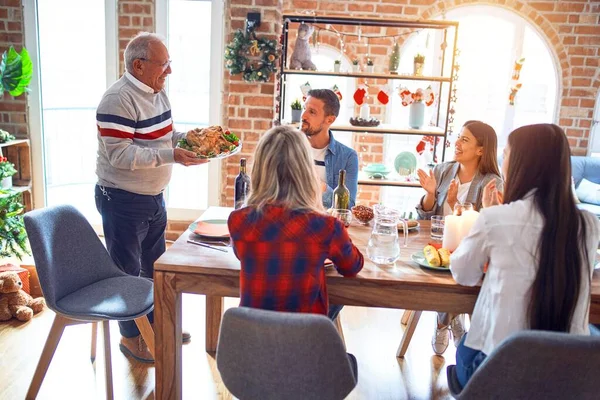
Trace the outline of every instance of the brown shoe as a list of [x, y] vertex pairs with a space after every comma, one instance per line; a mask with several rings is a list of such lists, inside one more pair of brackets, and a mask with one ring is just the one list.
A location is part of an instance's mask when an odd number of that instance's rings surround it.
[[154, 359], [148, 349], [148, 347], [145, 342], [141, 335], [130, 338], [121, 337], [119, 347], [123, 354], [127, 355], [136, 360], [143, 363], [154, 363]]

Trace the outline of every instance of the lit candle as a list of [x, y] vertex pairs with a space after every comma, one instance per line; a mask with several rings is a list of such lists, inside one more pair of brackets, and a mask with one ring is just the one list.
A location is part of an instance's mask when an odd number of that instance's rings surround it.
[[360, 118], [365, 119], [369, 119], [370, 115], [370, 111], [369, 106], [365, 103], [364, 102], [360, 109]]
[[460, 218], [460, 241], [466, 237], [469, 233], [473, 225], [479, 216], [479, 212], [472, 210], [463, 211], [463, 212]]
[[461, 238], [460, 236], [461, 230], [461, 217], [453, 215], [447, 215], [444, 219], [444, 232], [443, 236], [442, 247], [447, 249], [452, 252], [457, 248]]

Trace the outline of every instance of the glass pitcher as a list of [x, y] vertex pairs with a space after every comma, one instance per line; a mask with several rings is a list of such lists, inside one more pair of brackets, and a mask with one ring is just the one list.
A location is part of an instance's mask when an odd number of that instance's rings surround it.
[[375, 205], [374, 210], [375, 218], [372, 232], [367, 247], [367, 257], [376, 264], [393, 264], [398, 258], [400, 254], [400, 249], [398, 235], [398, 223], [403, 223], [404, 243], [404, 247], [407, 247], [408, 231], [408, 226], [407, 222], [399, 217], [399, 212], [393, 209], [380, 205]]

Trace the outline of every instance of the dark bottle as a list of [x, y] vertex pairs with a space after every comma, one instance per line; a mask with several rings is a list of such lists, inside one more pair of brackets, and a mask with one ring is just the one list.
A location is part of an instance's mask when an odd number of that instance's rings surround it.
[[242, 158], [240, 161], [240, 172], [235, 180], [234, 203], [235, 210], [244, 206], [248, 194], [250, 189], [250, 177], [246, 173], [246, 159]]
[[337, 209], [349, 209], [350, 199], [350, 194], [348, 189], [345, 185], [345, 177], [346, 171], [342, 169], [339, 171], [339, 175], [338, 186], [334, 189], [333, 194], [333, 201], [332, 208]]

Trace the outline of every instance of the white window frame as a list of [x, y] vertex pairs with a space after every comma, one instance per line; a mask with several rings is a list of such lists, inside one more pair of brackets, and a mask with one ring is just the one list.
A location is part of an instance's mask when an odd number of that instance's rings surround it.
[[[224, 5], [222, 0], [200, 0], [204, 1], [211, 1], [211, 24], [210, 75], [209, 89], [210, 97], [214, 99], [223, 99], [223, 57], [222, 53], [224, 46], [223, 32], [224, 18]], [[220, 206], [221, 178], [222, 161], [213, 159], [208, 165], [208, 181], [207, 188], [208, 192], [207, 205], [212, 206]], [[164, 37], [168, 46], [169, 0], [156, 0], [155, 9], [156, 33]], [[169, 220], [192, 220], [198, 218], [198, 209], [168, 208]], [[209, 117], [209, 124], [219, 126], [222, 122], [222, 111], [221, 102], [210, 102]]]
[[[30, 92], [27, 97], [29, 112], [28, 118], [29, 124], [32, 172], [33, 207], [38, 209], [46, 206], [46, 182], [44, 170], [45, 161], [44, 154], [42, 107], [42, 98], [40, 76], [38, 11], [38, 0], [23, 0], [25, 32], [25, 46], [28, 50], [33, 66], [32, 80], [29, 86]], [[106, 32], [106, 75], [107, 87], [118, 79], [118, 69], [119, 65], [118, 52], [117, 0], [105, 0], [106, 18], [105, 22]]]
[[600, 157], [600, 92], [598, 92], [596, 99], [593, 117], [592, 124], [590, 128], [590, 136], [587, 149], [587, 155], [594, 157]]

